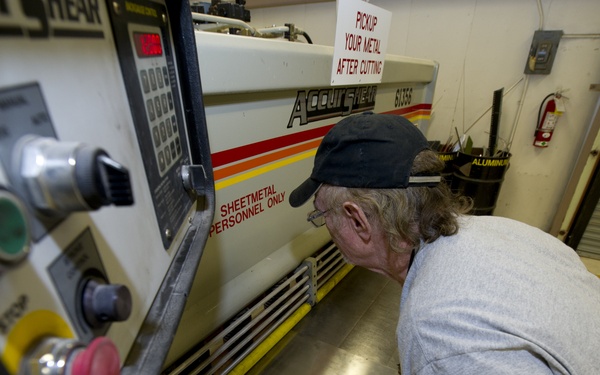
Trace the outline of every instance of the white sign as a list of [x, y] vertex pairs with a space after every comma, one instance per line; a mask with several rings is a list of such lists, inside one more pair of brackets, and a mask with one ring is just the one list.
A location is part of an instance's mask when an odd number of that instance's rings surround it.
[[385, 10], [361, 0], [337, 0], [337, 22], [331, 80], [331, 85], [339, 85], [377, 83], [381, 81], [391, 21], [391, 12]]

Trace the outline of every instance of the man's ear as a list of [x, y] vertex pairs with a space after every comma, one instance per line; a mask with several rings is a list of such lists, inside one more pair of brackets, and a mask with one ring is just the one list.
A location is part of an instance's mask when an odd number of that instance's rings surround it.
[[343, 212], [344, 217], [348, 220], [350, 226], [364, 242], [368, 242], [371, 238], [372, 234], [372, 227], [367, 217], [361, 207], [359, 207], [356, 203], [347, 201], [342, 204]]

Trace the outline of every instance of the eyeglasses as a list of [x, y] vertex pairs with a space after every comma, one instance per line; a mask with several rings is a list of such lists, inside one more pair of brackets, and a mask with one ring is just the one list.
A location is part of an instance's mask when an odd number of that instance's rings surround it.
[[311, 222], [317, 228], [322, 226], [325, 225], [325, 216], [324, 216], [326, 212], [330, 211], [330, 209], [323, 211], [321, 211], [317, 209], [314, 210], [308, 213], [307, 217], [307, 221]]

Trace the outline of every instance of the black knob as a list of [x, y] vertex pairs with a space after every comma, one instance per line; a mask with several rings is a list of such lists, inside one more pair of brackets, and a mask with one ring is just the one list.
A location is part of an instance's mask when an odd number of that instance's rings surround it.
[[102, 206], [113, 204], [117, 206], [124, 206], [133, 204], [133, 197], [128, 170], [121, 165], [110, 158], [104, 150], [88, 146], [84, 146], [79, 149], [77, 153], [77, 161], [75, 169], [75, 174], [80, 193], [90, 208], [97, 209]]
[[93, 328], [101, 328], [105, 323], [122, 321], [127, 320], [131, 312], [132, 304], [132, 299], [130, 291], [125, 285], [117, 284], [107, 284], [102, 280], [93, 278], [87, 281], [84, 287], [82, 305], [84, 317], [87, 323]]

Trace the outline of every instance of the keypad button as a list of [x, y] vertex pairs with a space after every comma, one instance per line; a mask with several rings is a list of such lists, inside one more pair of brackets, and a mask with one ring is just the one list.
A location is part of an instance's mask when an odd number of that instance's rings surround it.
[[178, 129], [177, 126], [176, 119], [175, 115], [172, 115], [171, 117], [171, 121], [173, 129], [173, 133], [177, 133]]
[[166, 128], [167, 134], [169, 138], [172, 137], [173, 133], [170, 119], [168, 117], [165, 122], [165, 126]]
[[164, 113], [166, 114], [169, 110], [167, 102], [167, 99], [166, 94], [162, 94], [161, 96], [161, 100], [163, 112]]
[[164, 67], [162, 68], [164, 81], [165, 85], [169, 85], [169, 80], [168, 71], [166, 67]]
[[156, 75], [159, 88], [163, 88], [164, 86], [163, 76], [160, 68], [156, 68]]
[[162, 149], [158, 154], [159, 168], [161, 172], [165, 170], [166, 165], [165, 163], [165, 159]]
[[155, 148], [159, 146], [160, 146], [161, 142], [158, 126], [154, 126], [152, 129], [152, 134]]
[[153, 101], [152, 99], [148, 99], [146, 103], [147, 105], [147, 110], [149, 117], [150, 121], [154, 121], [156, 117], [154, 107]]
[[175, 143], [173, 140], [170, 144], [171, 156], [171, 157], [174, 161], [177, 157], [177, 155]]
[[140, 73], [142, 85], [144, 93], [149, 93], [150, 91], [150, 87], [149, 83], [148, 74], [146, 70], [141, 70]]
[[169, 109], [172, 110], [173, 110], [173, 98], [171, 93], [170, 90], [167, 94], [168, 100]]
[[149, 71], [150, 83], [152, 90], [153, 91], [157, 90], [157, 85], [155, 73], [153, 69], [150, 69]]
[[154, 104], [157, 117], [161, 117], [162, 115], [162, 110], [161, 106], [160, 99], [157, 95], [154, 99]]
[[166, 126], [169, 137], [171, 137], [173, 133], [172, 129], [171, 120], [170, 118], [167, 118], [165, 122], [165, 126]]
[[181, 146], [179, 137], [177, 137], [176, 139], [175, 137], [176, 150], [178, 155], [181, 154], [182, 150], [181, 151]]
[[171, 156], [169, 144], [168, 146], [167, 144], [164, 150], [165, 160], [167, 165], [170, 165], [171, 163]]
[[166, 132], [165, 123], [163, 122], [161, 122], [159, 126], [160, 126], [160, 135], [163, 142], [165, 142], [167, 140], [167, 136]]

